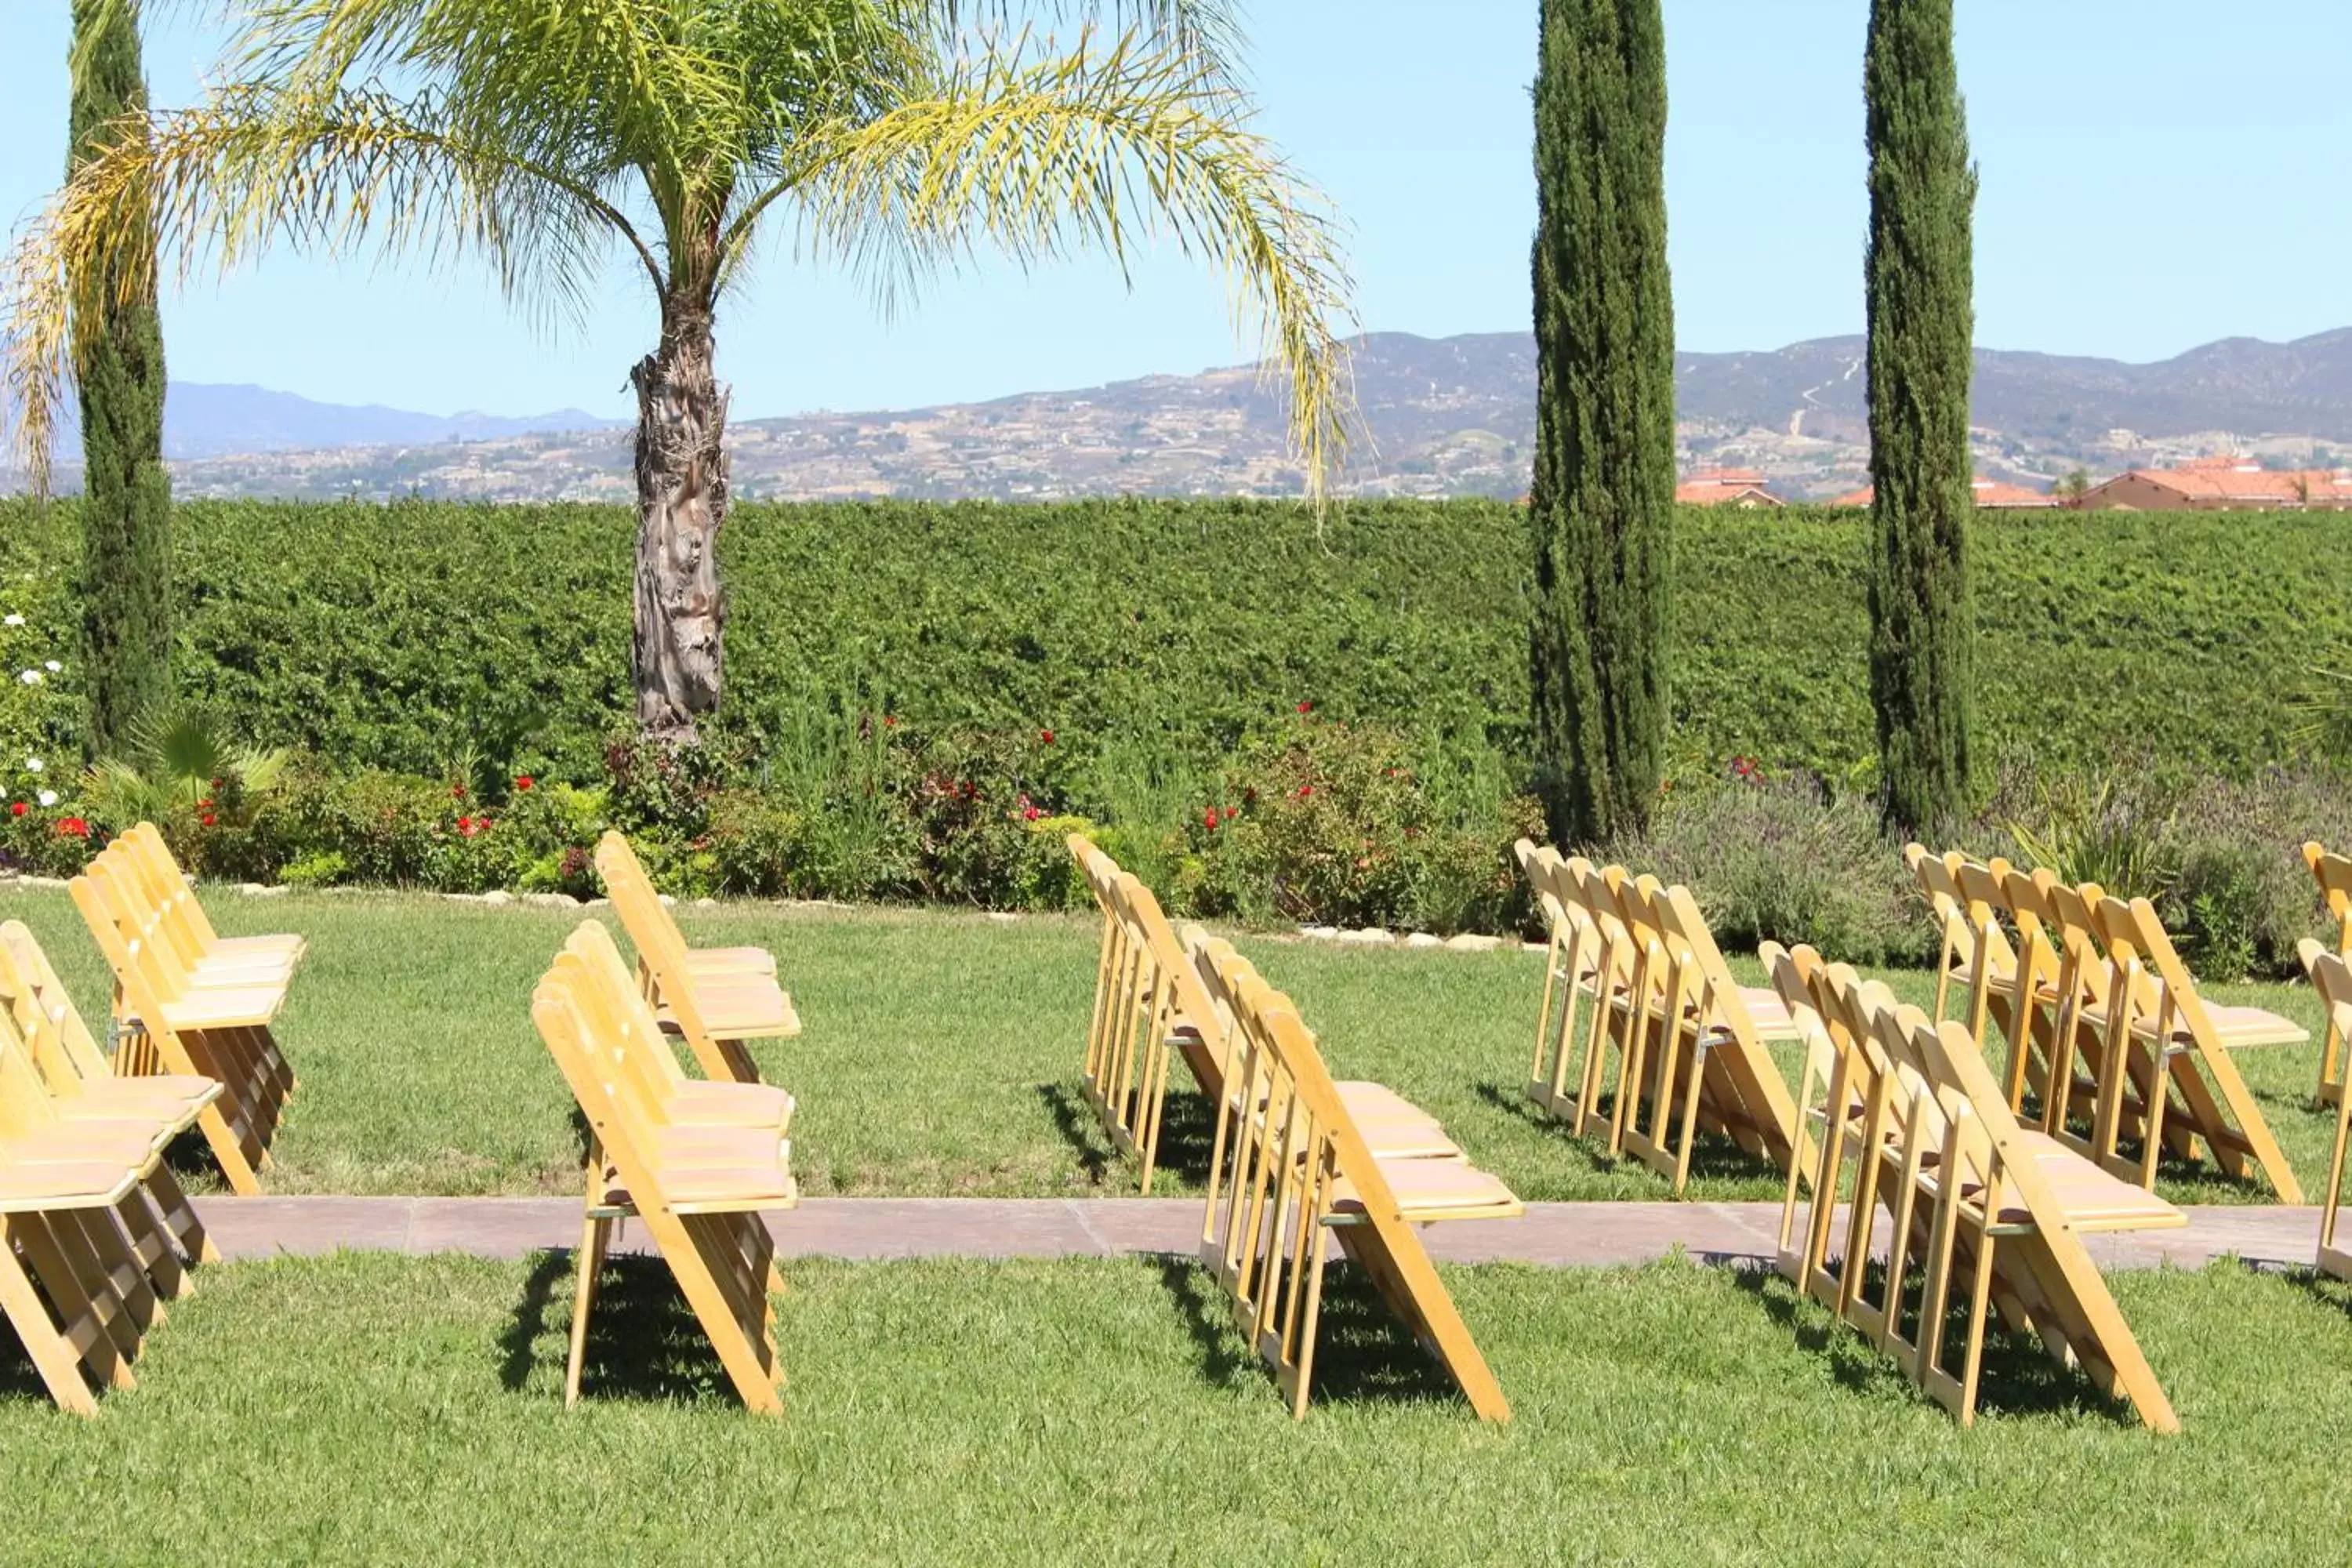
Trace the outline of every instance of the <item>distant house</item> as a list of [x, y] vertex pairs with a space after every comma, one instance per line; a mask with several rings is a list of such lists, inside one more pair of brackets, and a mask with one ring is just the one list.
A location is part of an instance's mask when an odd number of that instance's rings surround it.
[[1675, 499], [1678, 503], [1715, 506], [1727, 505], [1746, 509], [1780, 506], [1784, 503], [1767, 488], [1763, 476], [1757, 471], [1736, 469], [1712, 469], [1694, 472], [1676, 487]]
[[2330, 470], [2273, 470], [2243, 458], [2224, 457], [2197, 460], [2168, 468], [2131, 470], [2089, 489], [2081, 503], [2087, 508], [2151, 510], [2352, 510], [2352, 476]]
[[[1972, 480], [1975, 506], [1988, 510], [2029, 510], [2055, 509], [2063, 503], [2053, 494], [1979, 476]], [[1874, 487], [1865, 486], [1858, 489], [1835, 498], [1826, 504], [1834, 507], [1868, 508], [1874, 500]]]

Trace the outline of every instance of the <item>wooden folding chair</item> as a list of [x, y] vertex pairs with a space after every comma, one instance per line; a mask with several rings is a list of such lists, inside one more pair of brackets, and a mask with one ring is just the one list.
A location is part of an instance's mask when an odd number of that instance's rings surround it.
[[624, 836], [609, 831], [599, 840], [594, 861], [614, 906], [638, 952], [641, 982], [663, 1022], [681, 1034], [708, 1078], [747, 1083], [761, 1081], [749, 1042], [797, 1036], [802, 1026], [791, 999], [776, 981], [772, 957], [757, 948], [689, 950]]
[[1181, 951], [1154, 895], [1080, 834], [1066, 841], [1103, 912], [1105, 929], [1081, 1079], [1083, 1091], [1116, 1150], [1139, 1161], [1141, 1191], [1149, 1195], [1157, 1169], [1171, 1057], [1181, 1057], [1201, 1089], [1213, 1100], [1224, 1084], [1229, 1020], [1221, 1015]]
[[[2246, 1180], [2259, 1168], [2285, 1204], [2302, 1203], [2300, 1185], [2230, 1056], [2238, 1047], [2305, 1043], [2309, 1034], [2290, 1020], [2259, 1008], [2221, 1006], [2204, 1003], [2148, 900], [2105, 897], [2089, 913], [2108, 957], [2111, 977], [2105, 1005], [2084, 1011], [2085, 1022], [2101, 1030], [2105, 1044], [2100, 1102], [2090, 1153], [2104, 1166], [2152, 1190], [2160, 1152], [2168, 1141], [2183, 1157], [2196, 1157], [2194, 1140], [2202, 1139], [2225, 1173]], [[2141, 1155], [2136, 1163], [2118, 1152], [2120, 1140], [2135, 1129], [2141, 1135]], [[2138, 1126], [2124, 1113], [2126, 1079], [2137, 1079]], [[2175, 1092], [2181, 1104], [2168, 1110]]]
[[656, 1021], [601, 925], [591, 921], [577, 930], [533, 994], [533, 1019], [591, 1125], [590, 1170], [604, 1190], [592, 1194], [582, 1253], [566, 1389], [567, 1405], [578, 1399], [589, 1315], [610, 1229], [625, 1215], [642, 1218], [741, 1399], [756, 1414], [781, 1415], [781, 1377], [773, 1339], [771, 1292], [782, 1286], [762, 1211], [796, 1206], [799, 1195], [789, 1168], [788, 1098], [778, 1111], [776, 1091], [765, 1086], [684, 1080]]
[[1954, 853], [1936, 854], [1916, 841], [1906, 845], [1903, 856], [1928, 904], [1938, 931], [1940, 942], [1933, 1016], [1939, 1019], [1947, 1016], [1950, 994], [1956, 986], [1964, 993], [1973, 986], [1976, 977], [1974, 938], [1962, 911], [1962, 898], [1957, 879], [1957, 863], [1961, 858]]
[[[1943, 1139], [1932, 1168], [1933, 1223], [1925, 1256], [1926, 1280], [1906, 1362], [1916, 1382], [1967, 1426], [1973, 1424], [1990, 1304], [1998, 1301], [2036, 1333], [2062, 1363], [2082, 1367], [2108, 1395], [2126, 1399], [2143, 1422], [2158, 1431], [2178, 1432], [2179, 1419], [2082, 1242], [2084, 1235], [2180, 1226], [2186, 1219], [2172, 1205], [2023, 1131], [1965, 1028], [1948, 1021], [1937, 1026], [1916, 1009], [1904, 1008], [1882, 1018], [1881, 1037], [1906, 1035], [1943, 1110]], [[1965, 1303], [1959, 1365], [1947, 1364], [1948, 1328], [1956, 1297]]]
[[203, 1106], [196, 1121], [233, 1191], [244, 1196], [258, 1192], [258, 1173], [269, 1165], [268, 1147], [297, 1081], [271, 1031], [287, 987], [284, 978], [257, 979], [247, 972], [192, 971], [169, 931], [173, 917], [152, 898], [146, 869], [131, 846], [118, 844], [102, 852], [69, 886], [75, 903], [114, 973], [116, 1027], [144, 1040], [119, 1074], [212, 1079], [221, 1085], [221, 1094]]
[[1191, 932], [1202, 968], [1217, 973], [1236, 1007], [1235, 1092], [1221, 1099], [1214, 1176], [1204, 1225], [1203, 1260], [1229, 1298], [1235, 1321], [1290, 1396], [1294, 1418], [1303, 1418], [1309, 1400], [1327, 1260], [1327, 1232], [1460, 1387], [1483, 1420], [1507, 1421], [1509, 1407], [1412, 1227], [1437, 1220], [1511, 1217], [1524, 1209], [1508, 1189], [1463, 1159], [1376, 1158], [1343, 1103], [1314, 1043], [1286, 997], [1275, 993], [1224, 944]]
[[[1815, 997], [1824, 967], [1814, 950], [1801, 945], [1791, 952], [1767, 942], [1759, 954], [1805, 1043], [1805, 1055], [1795, 1104], [1803, 1157], [1789, 1163], [1776, 1254], [1776, 1270], [1843, 1321], [1850, 1290], [1849, 1261], [1857, 1271], [1867, 1258], [1870, 1224], [1874, 1215], [1875, 1158], [1887, 1135], [1891, 1085], [1885, 1059], [1866, 1036], [1857, 1037], [1833, 997]], [[1844, 1175], [1850, 1167], [1855, 1174], [1856, 1193], [1843, 1245], [1836, 1250], [1835, 1217]]]
[[[2328, 915], [2337, 927], [2336, 953], [2352, 957], [2352, 858], [2327, 852], [2320, 843], [2307, 840], [2302, 847], [2302, 854], [2318, 886]], [[2345, 1078], [2344, 1049], [2347, 1038], [2331, 1015], [2324, 1039], [2315, 1094], [2321, 1104], [2333, 1104], [2342, 1101]]]
[[1530, 1100], [1580, 1134], [1589, 1121], [1601, 1122], [1601, 1078], [1611, 1029], [1610, 999], [1622, 992], [1622, 977], [1611, 973], [1612, 952], [1577, 880], [1557, 851], [1522, 838], [1514, 848], [1549, 934], [1546, 975], [1527, 1091]]
[[[1677, 1196], [1685, 1191], [1696, 1135], [1702, 1130], [1722, 1134], [1745, 1151], [1787, 1170], [1795, 1163], [1798, 1131], [1793, 1106], [1766, 1041], [1799, 1038], [1792, 1016], [1779, 995], [1736, 984], [1690, 889], [1641, 879], [1628, 905], [1644, 927], [1644, 943], [1664, 954], [1664, 968], [1645, 1031], [1653, 1067], [1624, 1097], [1630, 1119], [1623, 1146], [1670, 1179]], [[1646, 1094], [1649, 1125], [1642, 1127], [1636, 1115]]]
[[[2352, 1131], [2352, 1096], [2339, 1095], [2326, 1184], [2323, 1193], [2323, 1205], [2315, 1267], [2320, 1272], [2352, 1280], [2352, 1250], [2338, 1246], [2336, 1239], [2347, 1144], [2347, 1131]], [[2330, 1030], [2341, 1032], [2352, 1026], [2352, 967], [2342, 953], [2326, 951], [2319, 942], [2306, 938], [2298, 943], [2298, 954], [2327, 1013]]]
[[191, 1126], [223, 1090], [217, 1081], [198, 1078], [113, 1079], [31, 933], [17, 921], [0, 925], [0, 1135], [18, 1163], [79, 1163], [119, 1158], [136, 1166], [144, 1204], [126, 1208], [121, 1217], [141, 1263], [166, 1299], [184, 1293], [184, 1263], [216, 1260], [217, 1253], [163, 1155], [170, 1142]]

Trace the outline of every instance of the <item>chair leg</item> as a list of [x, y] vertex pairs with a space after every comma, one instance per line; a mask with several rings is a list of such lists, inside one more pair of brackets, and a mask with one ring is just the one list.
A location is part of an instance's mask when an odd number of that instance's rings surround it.
[[45, 1223], [39, 1216], [23, 1219], [0, 1215], [0, 1310], [13, 1325], [50, 1395], [61, 1409], [88, 1417], [96, 1414], [96, 1401], [82, 1373], [82, 1359], [51, 1321], [49, 1310], [15, 1252], [17, 1242]]
[[568, 1346], [565, 1399], [567, 1408], [576, 1405], [580, 1395], [584, 1366], [584, 1350], [590, 1317], [613, 1220], [593, 1215], [584, 1219], [582, 1239], [575, 1255], [575, 1298]]

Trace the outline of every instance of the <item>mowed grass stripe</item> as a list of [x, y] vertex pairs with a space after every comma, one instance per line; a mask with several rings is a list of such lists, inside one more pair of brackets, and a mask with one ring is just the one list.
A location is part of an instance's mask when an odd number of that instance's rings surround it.
[[[810, 1194], [1028, 1196], [1120, 1194], [1133, 1190], [1132, 1166], [1112, 1157], [1077, 1089], [1100, 929], [1091, 919], [730, 903], [675, 911], [692, 942], [772, 947], [807, 1027], [801, 1038], [760, 1047], [764, 1070], [798, 1097], [793, 1156]], [[463, 1194], [570, 1192], [576, 1186], [582, 1136], [568, 1092], [528, 1021], [528, 994], [580, 913], [478, 906], [415, 893], [303, 894], [252, 899], [210, 890], [206, 904], [226, 933], [301, 931], [311, 945], [278, 1030], [302, 1086], [279, 1133], [265, 1184], [273, 1193]], [[1235, 940], [1298, 1003], [1339, 1074], [1384, 1081], [1436, 1115], [1474, 1158], [1529, 1200], [1657, 1199], [1667, 1186], [1638, 1162], [1610, 1163], [1539, 1115], [1523, 1096], [1542, 973], [1537, 954], [1346, 950], [1244, 933]], [[2242, 1052], [2236, 1058], [2308, 1191], [2323, 1181], [2333, 1121], [2310, 1101], [2316, 1047]], [[25, 919], [49, 949], [84, 1009], [100, 1015], [110, 982], [67, 895], [52, 889], [0, 891], [0, 915]], [[1210, 1111], [1196, 1093], [1171, 1094], [1165, 1193], [1200, 1191], [1210, 1142]], [[1706, 1200], [1779, 1198], [1780, 1178], [1725, 1144], [1701, 1150], [1689, 1194]], [[2215, 987], [2215, 998], [2269, 1006], [2316, 1031], [2320, 1014], [2307, 986]], [[2168, 1173], [2159, 1189], [2180, 1202], [2269, 1201], [2267, 1188]], [[1885, 976], [1907, 1000], [1930, 1001], [1930, 977], [1912, 971]], [[1761, 978], [1752, 961], [1734, 960], [1744, 979]]]
[[570, 1274], [560, 1255], [512, 1263], [350, 1255], [217, 1268], [151, 1342], [136, 1392], [109, 1394], [95, 1422], [58, 1417], [14, 1363], [0, 1362], [0, 1441], [11, 1480], [6, 1557], [20, 1562], [1433, 1562], [2336, 1561], [2352, 1517], [2338, 1472], [2352, 1399], [2352, 1299], [2339, 1287], [2231, 1267], [2118, 1276], [2116, 1291], [2183, 1415], [2183, 1436], [2156, 1438], [2025, 1345], [1996, 1355], [1979, 1427], [1964, 1432], [1880, 1359], [1777, 1281], [1674, 1261], [1637, 1270], [1447, 1269], [1448, 1281], [1516, 1406], [1511, 1426], [1478, 1425], [1397, 1327], [1342, 1283], [1317, 1405], [1298, 1426], [1189, 1262], [798, 1264], [777, 1314], [789, 1403], [779, 1423], [744, 1415], [657, 1265], [619, 1270], [599, 1311], [586, 1400], [568, 1414], [560, 1401]]

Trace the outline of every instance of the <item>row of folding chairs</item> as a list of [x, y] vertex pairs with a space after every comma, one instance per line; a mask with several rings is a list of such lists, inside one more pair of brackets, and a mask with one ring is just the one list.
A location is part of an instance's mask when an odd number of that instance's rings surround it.
[[1368, 1125], [1349, 1104], [1293, 1004], [1230, 946], [1193, 927], [1183, 937], [1202, 980], [1233, 1020], [1225, 1092], [1219, 1096], [1201, 1258], [1227, 1299], [1235, 1327], [1269, 1365], [1298, 1419], [1308, 1406], [1329, 1251], [1335, 1246], [1460, 1388], [1482, 1420], [1507, 1422], [1510, 1407], [1423, 1246], [1417, 1227], [1432, 1223], [1517, 1217], [1525, 1207], [1506, 1184], [1473, 1165], [1433, 1119], [1383, 1089], [1377, 1098], [1381, 1121]]
[[1601, 1139], [1612, 1158], [1630, 1152], [1669, 1178], [1677, 1195], [1685, 1190], [1697, 1136], [1713, 1132], [1785, 1170], [1793, 1159], [1794, 1113], [1769, 1046], [1796, 1039], [1794, 1025], [1774, 992], [1736, 983], [1690, 890], [1521, 840], [1515, 851], [1550, 935], [1528, 1094], [1578, 1135]]
[[1189, 927], [1180, 940], [1150, 890], [1081, 834], [1066, 841], [1105, 917], [1097, 987], [1081, 1074], [1084, 1091], [1115, 1148], [1137, 1160], [1147, 1194], [1158, 1163], [1171, 1069], [1179, 1059], [1215, 1113], [1202, 1242], [1203, 1261], [1225, 1292], [1237, 1326], [1265, 1361], [1299, 1416], [1309, 1402], [1328, 1247], [1339, 1247], [1488, 1419], [1507, 1419], [1508, 1407], [1421, 1245], [1415, 1226], [1438, 1220], [1507, 1217], [1524, 1211], [1507, 1187], [1474, 1167], [1436, 1119], [1381, 1083], [1334, 1079], [1294, 1007], [1227, 944]]
[[218, 1081], [194, 1076], [116, 1077], [29, 929], [12, 920], [0, 926], [0, 1306], [51, 1397], [63, 1410], [94, 1415], [96, 1390], [135, 1386], [133, 1369], [148, 1331], [164, 1321], [166, 1302], [190, 1292], [189, 1267], [217, 1256], [163, 1154], [170, 1142], [205, 1115], [224, 1091]]
[[2237, 1049], [2305, 1043], [2310, 1035], [2293, 1021], [2257, 1007], [2222, 1005], [2204, 1000], [2148, 900], [2117, 900], [2093, 884], [2068, 885], [2046, 868], [2021, 869], [1999, 859], [1979, 863], [1956, 851], [1937, 856], [1915, 844], [1905, 854], [1942, 931], [1934, 1016], [1958, 1016], [1979, 1049], [1997, 1027], [2008, 1044], [2002, 1083], [2012, 1111], [2032, 1108], [2041, 1131], [2144, 1188], [2152, 1188], [2164, 1153], [2192, 1163], [2209, 1154], [2223, 1173], [2242, 1181], [2263, 1176], [2286, 1204], [2303, 1202], [2300, 1185], [2231, 1056]]
[[2180, 1211], [2045, 1132], [2022, 1126], [1966, 1026], [1899, 1004], [1889, 990], [1801, 946], [1791, 952], [1767, 942], [1761, 956], [1807, 1041], [1798, 1095], [1806, 1131], [1804, 1157], [1789, 1172], [1777, 1260], [1782, 1275], [1885, 1352], [1915, 1383], [1969, 1426], [1976, 1410], [1989, 1321], [1995, 1314], [2018, 1334], [2034, 1334], [2063, 1365], [2080, 1367], [2110, 1396], [2125, 1398], [2149, 1427], [2178, 1431], [2178, 1418], [2083, 1244], [2084, 1235], [2182, 1226]]
[[69, 885], [72, 899], [114, 975], [111, 1032], [118, 1044], [115, 1069], [122, 1078], [161, 1074], [215, 1080], [222, 1091], [204, 1108], [197, 1122], [228, 1184], [237, 1194], [253, 1194], [270, 1163], [268, 1148], [298, 1080], [275, 1039], [274, 1026], [306, 945], [294, 934], [226, 938], [218, 936], [185, 875], [152, 824], [142, 824], [110, 843]]
[[[607, 833], [594, 852], [599, 873], [638, 957], [633, 972], [604, 926], [591, 919], [576, 928], [533, 995], [532, 1017], [588, 1122], [582, 1240], [575, 1255], [575, 1296], [564, 1383], [567, 1406], [580, 1399], [595, 1292], [614, 1236], [628, 1218], [641, 1219], [745, 1405], [758, 1414], [781, 1415], [782, 1377], [774, 1342], [771, 1294], [783, 1288], [763, 1213], [797, 1206], [799, 1192], [790, 1164], [793, 1096], [761, 1081], [750, 1042], [798, 1034], [801, 1022], [763, 947], [691, 949], [625, 839]], [[687, 1075], [673, 1040], [691, 1053], [703, 1077]]]

